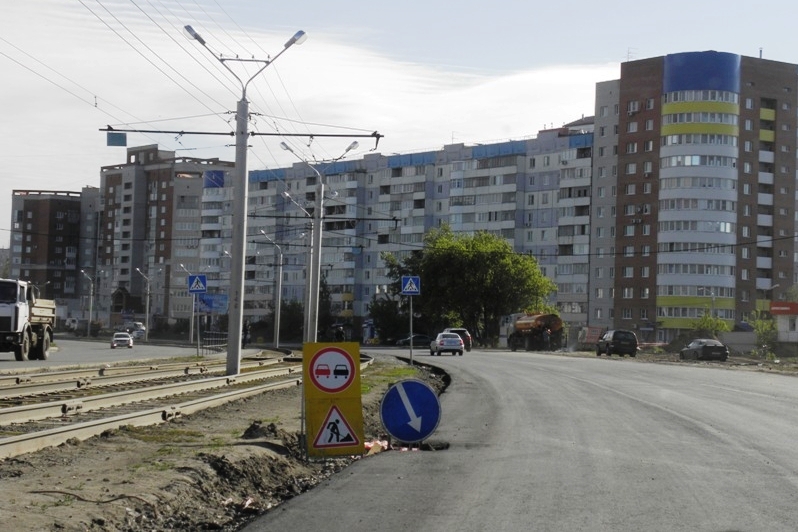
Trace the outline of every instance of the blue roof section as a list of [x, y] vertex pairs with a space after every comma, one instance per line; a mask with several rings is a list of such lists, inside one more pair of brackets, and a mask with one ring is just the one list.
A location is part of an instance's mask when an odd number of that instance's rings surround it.
[[501, 143], [486, 145], [481, 145], [472, 147], [472, 157], [478, 159], [509, 155], [524, 155], [527, 151], [527, 145], [526, 141], [509, 141]]
[[225, 171], [219, 170], [212, 171], [203, 171], [203, 188], [223, 188], [225, 183]]
[[387, 167], [392, 168], [423, 165], [430, 164], [434, 164], [437, 160], [437, 154], [440, 152], [422, 152], [422, 153], [388, 156]]
[[251, 183], [276, 181], [281, 180], [285, 180], [285, 169], [281, 168], [279, 169], [255, 170], [249, 172], [249, 182]]
[[572, 135], [569, 138], [569, 148], [578, 148], [589, 147], [593, 145], [593, 140], [594, 136], [593, 133], [582, 133], [578, 134]]
[[[361, 166], [362, 161], [358, 160], [352, 160], [350, 161], [340, 161], [331, 163], [314, 165], [312, 166], [325, 175], [341, 174], [358, 170]], [[249, 183], [263, 182], [282, 181], [286, 180], [286, 168], [258, 170], [249, 172]]]
[[667, 93], [686, 90], [720, 90], [740, 93], [740, 82], [741, 56], [724, 52], [706, 51], [704, 52], [691, 52], [667, 55], [664, 60], [663, 85], [663, 91]]

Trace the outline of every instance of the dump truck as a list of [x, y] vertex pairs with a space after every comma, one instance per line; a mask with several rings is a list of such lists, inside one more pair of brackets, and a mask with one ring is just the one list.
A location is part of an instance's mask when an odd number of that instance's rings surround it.
[[563, 322], [557, 314], [522, 314], [516, 316], [515, 320], [511, 322], [507, 338], [508, 346], [512, 351], [523, 349], [527, 351], [538, 350], [554, 350], [562, 347], [563, 337]]
[[53, 300], [40, 299], [38, 288], [30, 282], [20, 280], [0, 279], [0, 352], [14, 352], [17, 361], [36, 360], [46, 360], [49, 355], [56, 315], [56, 306]]

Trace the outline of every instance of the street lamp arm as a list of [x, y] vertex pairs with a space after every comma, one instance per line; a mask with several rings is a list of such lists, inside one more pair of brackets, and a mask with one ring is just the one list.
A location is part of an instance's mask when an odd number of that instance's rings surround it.
[[[302, 44], [307, 38], [306, 33], [301, 30], [294, 34], [285, 44], [283, 49], [272, 58], [264, 60], [256, 59], [218, 57], [208, 47], [206, 41], [189, 25], [185, 25], [184, 30], [188, 36], [198, 42], [234, 76], [241, 86], [242, 93], [245, 97], [248, 85], [252, 81], [264, 70], [289, 48], [295, 44]], [[262, 63], [262, 65], [254, 74], [250, 76], [246, 82], [227, 65], [226, 61], [245, 62]]]

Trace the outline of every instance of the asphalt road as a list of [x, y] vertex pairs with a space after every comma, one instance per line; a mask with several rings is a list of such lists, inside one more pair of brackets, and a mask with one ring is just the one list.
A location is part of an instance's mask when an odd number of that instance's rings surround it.
[[74, 337], [67, 334], [57, 335], [54, 344], [47, 361], [33, 360], [17, 362], [13, 352], [0, 353], [0, 372], [42, 368], [51, 368], [85, 364], [108, 363], [120, 363], [126, 361], [195, 356], [197, 352], [196, 346], [180, 345], [170, 346], [139, 343], [134, 343], [133, 349], [123, 348], [110, 349], [110, 338], [101, 340], [88, 340]]
[[453, 383], [441, 397], [442, 419], [430, 441], [447, 441], [451, 447], [445, 451], [387, 452], [359, 461], [315, 489], [284, 504], [245, 528], [247, 532], [283, 530], [332, 531], [632, 531], [794, 531], [798, 520], [798, 378], [738, 370], [715, 369], [686, 364], [655, 364], [620, 358], [568, 357], [541, 354], [473, 351], [462, 357], [417, 355], [416, 361], [438, 364], [451, 372]]

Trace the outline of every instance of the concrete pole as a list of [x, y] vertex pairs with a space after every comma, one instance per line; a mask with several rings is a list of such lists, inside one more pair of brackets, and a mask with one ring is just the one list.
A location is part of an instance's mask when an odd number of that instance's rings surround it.
[[242, 89], [242, 97], [237, 106], [236, 117], [236, 146], [234, 191], [232, 221], [233, 225], [231, 252], [231, 275], [229, 293], [230, 303], [229, 316], [226, 375], [237, 375], [240, 371], [240, 364], [243, 318], [243, 308], [245, 288], [244, 283], [244, 271], [246, 247], [248, 201], [247, 156], [248, 124], [248, 102], [246, 98], [246, 90]]
[[281, 306], [282, 293], [283, 259], [283, 255], [280, 247], [275, 244], [278, 250], [278, 275], [276, 281], [276, 302], [274, 326], [274, 342], [275, 348], [279, 348], [280, 332]]

